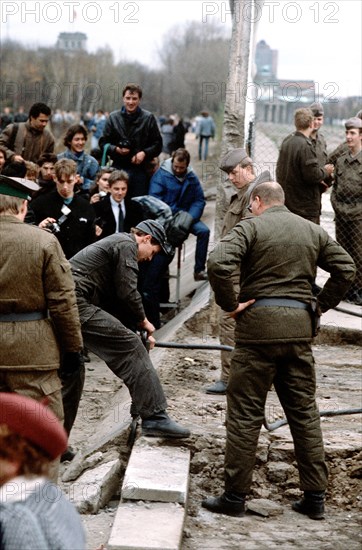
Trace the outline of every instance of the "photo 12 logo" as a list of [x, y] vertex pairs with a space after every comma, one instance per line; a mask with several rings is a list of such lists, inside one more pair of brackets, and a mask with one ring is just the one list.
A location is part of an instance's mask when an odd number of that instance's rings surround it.
[[108, 22], [119, 23], [140, 23], [137, 15], [140, 11], [140, 5], [136, 2], [122, 2], [118, 1], [110, 2], [106, 1], [98, 2], [89, 2], [67, 1], [62, 2], [52, 1], [47, 2], [41, 1], [34, 2], [28, 1], [4, 1], [0, 4], [1, 16], [1, 24], [11, 23], [15, 18], [22, 23], [57, 23], [61, 21], [71, 23], [77, 22], [98, 23], [103, 20]]
[[241, 1], [235, 0], [232, 9], [228, 1], [222, 2], [203, 2], [202, 7], [202, 22], [205, 23], [212, 21], [217, 21], [223, 23], [228, 22], [232, 16], [236, 22], [245, 21], [255, 23], [264, 18], [270, 23], [275, 23], [277, 19], [281, 17], [284, 22], [291, 23], [296, 23], [302, 20], [308, 21], [312, 23], [339, 23], [339, 19], [336, 17], [339, 11], [338, 2], [304, 1], [297, 2], [293, 1], [287, 2], [284, 0], [279, 1], [269, 0]]

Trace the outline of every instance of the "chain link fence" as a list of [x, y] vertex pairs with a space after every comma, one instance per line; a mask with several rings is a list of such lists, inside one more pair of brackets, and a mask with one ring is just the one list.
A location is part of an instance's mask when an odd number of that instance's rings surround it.
[[[361, 189], [362, 177], [362, 166], [358, 163], [352, 168], [345, 164], [337, 166], [336, 171], [341, 185], [330, 188], [322, 194], [321, 226], [348, 251], [355, 261], [357, 269], [357, 277], [346, 297], [347, 301], [362, 306], [362, 214], [361, 203], [362, 193]], [[273, 179], [276, 179], [276, 166], [280, 147], [284, 138], [295, 131], [295, 125], [261, 121], [257, 119], [250, 121], [247, 141], [252, 157], [255, 161], [257, 174], [269, 169]], [[321, 131], [327, 141], [327, 151], [329, 155], [345, 141], [345, 129], [343, 124], [333, 126], [324, 124]], [[318, 270], [317, 282], [322, 285], [328, 277], [328, 273]], [[347, 169], [352, 177], [352, 184], [351, 177], [346, 178], [343, 174]], [[338, 201], [343, 203], [338, 209]]]

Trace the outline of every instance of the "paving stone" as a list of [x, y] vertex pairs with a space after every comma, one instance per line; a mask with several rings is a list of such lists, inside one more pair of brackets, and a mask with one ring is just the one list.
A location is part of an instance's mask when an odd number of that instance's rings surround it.
[[189, 450], [181, 447], [176, 447], [168, 446], [162, 443], [163, 440], [153, 440], [150, 442], [144, 438], [140, 438], [134, 447], [128, 464], [122, 487], [122, 499], [137, 500], [148, 500], [162, 502], [174, 502], [185, 503], [187, 496], [189, 471], [190, 463], [190, 454]]
[[107, 546], [107, 550], [153, 550], [157, 549], [161, 550], [179, 550], [183, 531], [184, 515], [185, 511], [181, 505], [174, 503], [158, 503], [130, 502], [124, 503], [123, 501], [118, 508], [109, 540]]

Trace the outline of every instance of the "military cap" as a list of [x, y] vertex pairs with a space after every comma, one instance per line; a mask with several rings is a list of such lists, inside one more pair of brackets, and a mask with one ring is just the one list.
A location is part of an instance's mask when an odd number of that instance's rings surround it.
[[136, 229], [138, 229], [146, 234], [151, 235], [158, 243], [161, 247], [164, 253], [168, 255], [172, 252], [172, 246], [168, 243], [165, 229], [160, 223], [152, 219], [148, 219], [143, 221], [136, 225]]
[[242, 163], [246, 165], [248, 164], [252, 164], [252, 160], [243, 148], [237, 148], [227, 152], [221, 160], [220, 169], [225, 172], [228, 173], [234, 169], [238, 164]]
[[361, 119], [358, 117], [352, 117], [345, 122], [345, 128], [348, 129], [356, 128], [357, 129], [361, 129], [362, 127], [362, 119]]
[[361, 120], [362, 118], [362, 109], [357, 112], [356, 117], [360, 118]]
[[324, 110], [322, 104], [318, 102], [314, 102], [316, 103], [312, 103], [309, 108], [310, 108], [313, 114], [313, 116], [317, 117], [325, 115], [324, 114]]
[[46, 406], [42, 403], [22, 395], [15, 393], [0, 393], [0, 425], [6, 425], [10, 431], [21, 436], [25, 439], [39, 447], [48, 455], [51, 460], [55, 459], [63, 453], [67, 447], [68, 438], [66, 432], [61, 423], [54, 413]]
[[254, 190], [259, 184], [273, 181], [272, 177], [268, 169], [264, 171], [258, 176], [256, 178], [252, 183], [250, 183], [247, 189], [245, 196], [248, 203], [250, 202], [250, 199], [252, 194]]
[[14, 177], [10, 177], [0, 174], [0, 195], [6, 195], [16, 197], [23, 199], [31, 199], [31, 194], [39, 189], [39, 185], [32, 181], [22, 178]]

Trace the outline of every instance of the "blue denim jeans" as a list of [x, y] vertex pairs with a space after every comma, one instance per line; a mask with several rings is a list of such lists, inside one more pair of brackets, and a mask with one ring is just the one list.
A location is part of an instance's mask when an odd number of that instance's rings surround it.
[[201, 221], [197, 221], [199, 222], [194, 223], [191, 229], [191, 233], [197, 237], [196, 247], [195, 254], [195, 259], [194, 272], [198, 273], [205, 270], [209, 239], [210, 233], [209, 228]]
[[[204, 136], [200, 135], [199, 138], [199, 160], [207, 160], [208, 156], [208, 148], [210, 136]], [[204, 144], [204, 152], [202, 156], [203, 142]]]

